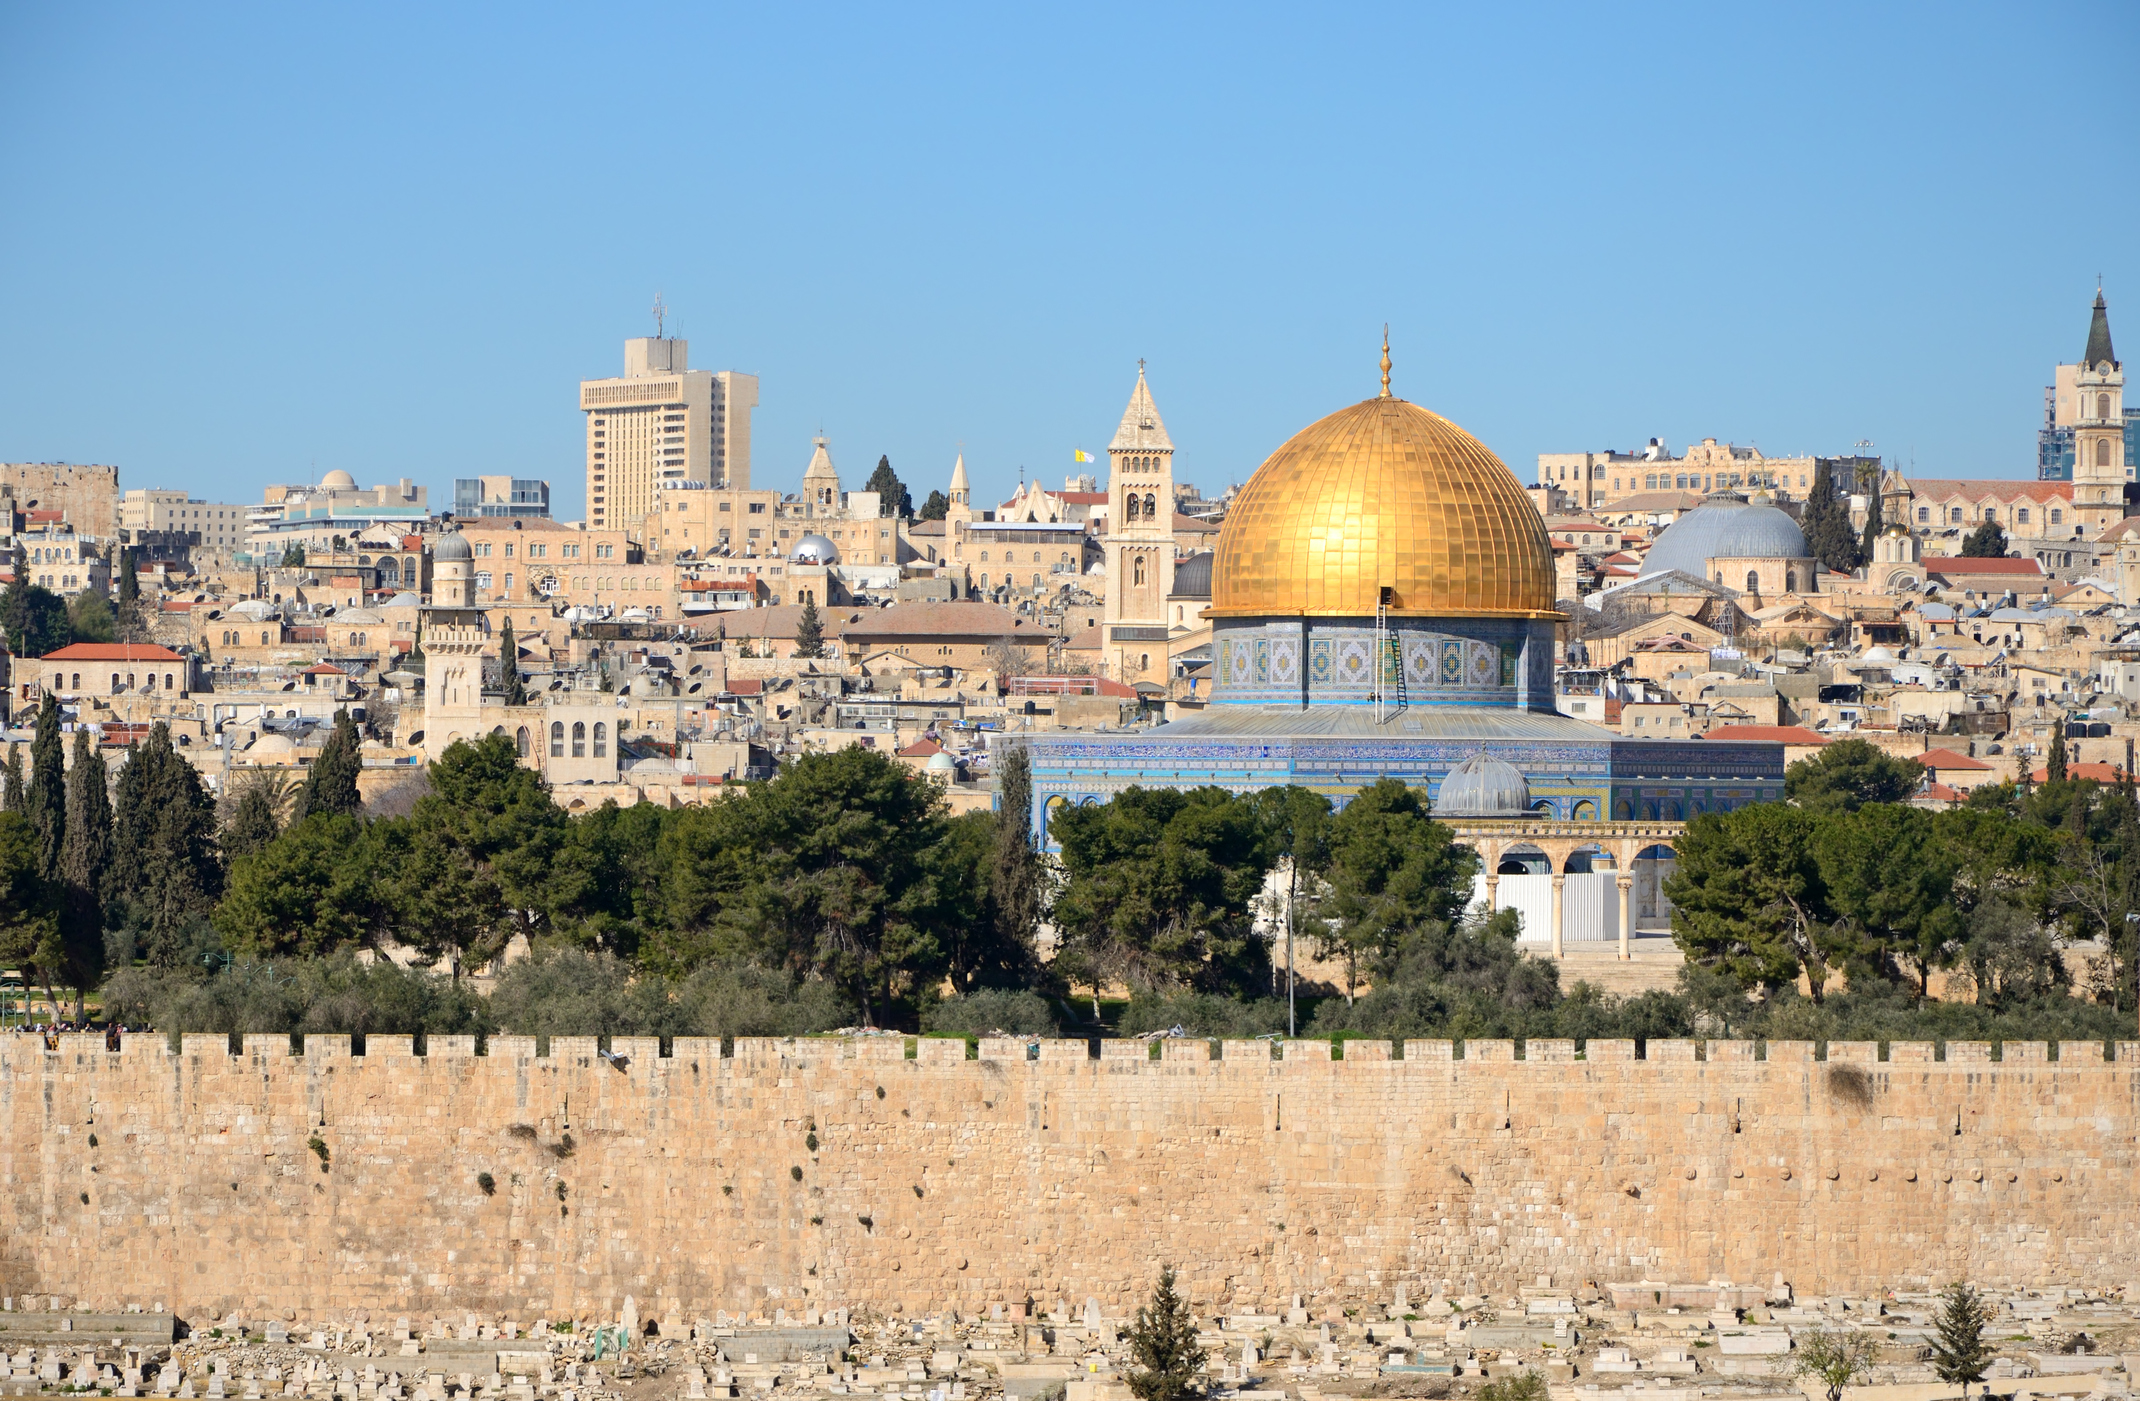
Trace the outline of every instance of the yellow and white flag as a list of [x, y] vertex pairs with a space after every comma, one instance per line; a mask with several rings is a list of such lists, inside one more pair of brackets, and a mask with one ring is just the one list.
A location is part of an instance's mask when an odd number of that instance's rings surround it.
[[1076, 463], [1086, 463], [1095, 461], [1097, 459], [1092, 455], [1080, 449], [1074, 451], [1073, 458]]

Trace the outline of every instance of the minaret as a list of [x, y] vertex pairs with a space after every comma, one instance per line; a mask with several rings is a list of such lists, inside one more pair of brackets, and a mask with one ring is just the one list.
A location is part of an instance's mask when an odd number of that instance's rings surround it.
[[2123, 374], [2113, 349], [2104, 298], [2100, 289], [2093, 305], [2091, 324], [2084, 354], [2074, 373], [2074, 514], [2091, 535], [2123, 519], [2125, 486], [2134, 480], [2133, 466], [2125, 460], [2122, 398]]
[[821, 433], [813, 438], [814, 451], [803, 477], [803, 495], [807, 513], [818, 518], [837, 516], [841, 508], [840, 480], [829, 454], [827, 438]]
[[1174, 571], [1172, 444], [1156, 407], [1140, 359], [1138, 377], [1117, 432], [1109, 446], [1108, 518], [1103, 546], [1107, 581], [1105, 654], [1114, 661], [1116, 678], [1126, 682], [1146, 680], [1164, 684], [1168, 670], [1166, 600], [1171, 591]]

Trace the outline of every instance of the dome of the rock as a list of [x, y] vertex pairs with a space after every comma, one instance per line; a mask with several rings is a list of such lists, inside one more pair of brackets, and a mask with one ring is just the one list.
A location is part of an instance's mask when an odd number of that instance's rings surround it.
[[1227, 515], [1212, 569], [1212, 617], [1371, 617], [1386, 587], [1392, 615], [1537, 618], [1554, 616], [1555, 580], [1550, 543], [1539, 516], [1510, 470], [1480, 441], [1447, 419], [1400, 398], [1374, 397], [1329, 415], [1295, 434], [1256, 470]]

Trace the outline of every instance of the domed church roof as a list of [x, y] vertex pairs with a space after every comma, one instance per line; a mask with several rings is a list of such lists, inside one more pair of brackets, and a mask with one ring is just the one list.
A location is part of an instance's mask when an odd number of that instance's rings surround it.
[[1551, 548], [1542, 520], [1513, 474], [1483, 443], [1445, 418], [1388, 394], [1386, 347], [1384, 394], [1329, 415], [1295, 434], [1256, 470], [1227, 515], [1213, 562], [1211, 616], [1373, 616], [1383, 587], [1391, 590], [1390, 612], [1401, 615], [1555, 617], [1555, 579]]
[[1433, 815], [1440, 818], [1463, 817], [1506, 817], [1527, 815], [1531, 809], [1527, 782], [1522, 772], [1510, 764], [1479, 752], [1461, 762], [1443, 779], [1432, 805]]
[[459, 532], [450, 532], [440, 536], [432, 548], [432, 555], [435, 562], [448, 561], [464, 561], [473, 559], [472, 549], [468, 541]]
[[1667, 527], [1646, 554], [1641, 571], [1644, 576], [1675, 570], [1706, 580], [1709, 561], [1718, 558], [1807, 558], [1809, 553], [1802, 530], [1789, 515], [1770, 504], [1750, 502], [1732, 493], [1712, 496]]

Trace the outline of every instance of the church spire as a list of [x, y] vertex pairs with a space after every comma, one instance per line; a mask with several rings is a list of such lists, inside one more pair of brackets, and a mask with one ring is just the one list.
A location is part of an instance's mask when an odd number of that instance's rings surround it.
[[2093, 312], [2086, 350], [2081, 362], [2084, 367], [2092, 367], [2104, 363], [2116, 364], [2107, 318], [2107, 307], [2100, 287], [2092, 308]]
[[1144, 361], [1140, 360], [1138, 378], [1117, 432], [1110, 444], [1110, 452], [1132, 452], [1173, 451], [1173, 446], [1157, 410], [1145, 377]]

